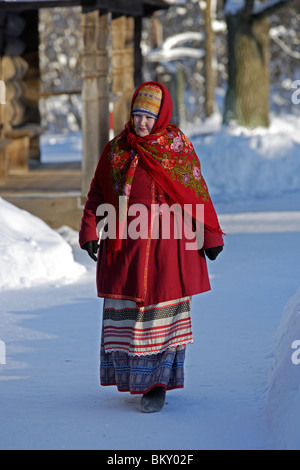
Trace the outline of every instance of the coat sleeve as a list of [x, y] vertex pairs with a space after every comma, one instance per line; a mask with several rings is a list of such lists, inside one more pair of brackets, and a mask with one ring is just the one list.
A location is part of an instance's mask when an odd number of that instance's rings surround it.
[[98, 219], [97, 221], [96, 213], [98, 206], [103, 203], [103, 197], [102, 193], [96, 174], [95, 175], [92, 181], [83, 212], [83, 216], [81, 222], [81, 227], [79, 233], [79, 243], [81, 247], [87, 242], [93, 240], [98, 240], [97, 225]]
[[206, 228], [204, 230], [204, 241], [203, 250], [204, 250], [215, 247], [224, 246], [223, 236], [219, 233], [216, 233], [211, 231]]

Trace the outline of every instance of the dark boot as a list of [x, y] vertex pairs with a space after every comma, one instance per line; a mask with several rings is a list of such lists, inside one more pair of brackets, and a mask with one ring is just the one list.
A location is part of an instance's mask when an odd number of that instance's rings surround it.
[[147, 413], [151, 413], [161, 411], [164, 405], [165, 401], [166, 394], [165, 390], [161, 387], [154, 387], [146, 394], [144, 394], [141, 400], [139, 408], [141, 412]]

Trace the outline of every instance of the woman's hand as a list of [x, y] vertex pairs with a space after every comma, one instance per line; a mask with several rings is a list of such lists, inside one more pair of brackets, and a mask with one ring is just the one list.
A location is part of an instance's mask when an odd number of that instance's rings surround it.
[[215, 260], [219, 254], [223, 249], [223, 246], [218, 246], [220, 247], [214, 247], [206, 249], [205, 252], [206, 256], [211, 260]]
[[96, 262], [97, 261], [97, 257], [94, 255], [97, 254], [99, 247], [98, 240], [93, 240], [86, 242], [82, 247], [82, 249], [87, 251], [88, 255]]

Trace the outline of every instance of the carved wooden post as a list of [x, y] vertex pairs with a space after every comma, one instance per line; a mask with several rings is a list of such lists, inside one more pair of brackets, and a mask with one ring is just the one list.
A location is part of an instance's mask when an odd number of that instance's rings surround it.
[[[135, 30], [133, 17], [127, 17], [126, 20], [126, 34], [125, 43], [124, 66], [124, 75], [123, 73], [124, 81], [124, 107], [125, 105], [124, 113], [126, 122], [130, 116], [130, 109], [131, 101], [135, 85], [134, 82], [134, 36]], [[123, 127], [125, 123], [124, 121]]]
[[111, 26], [112, 50], [112, 90], [113, 94], [116, 99], [114, 103], [114, 133], [116, 134], [120, 132], [129, 118], [130, 106], [132, 96], [134, 89], [134, 19], [131, 17], [127, 18], [124, 16], [113, 18]]
[[82, 129], [83, 141], [82, 164], [82, 182], [81, 186], [82, 194], [82, 204], [86, 197], [88, 190], [102, 151], [108, 140], [109, 134], [109, 100], [107, 80], [107, 74], [108, 64], [106, 44], [108, 32], [107, 19], [107, 15], [99, 16], [99, 11], [90, 12], [82, 14], [82, 24], [83, 42], [84, 46], [82, 64]]
[[126, 16], [121, 16], [112, 19], [111, 28], [112, 52], [112, 91], [113, 95], [116, 99], [114, 103], [114, 108], [113, 112], [114, 116], [114, 132], [116, 136], [123, 128], [127, 118], [126, 108], [126, 104], [124, 104], [124, 95], [125, 81], [124, 77], [125, 69], [125, 52], [126, 30]]
[[98, 35], [99, 43], [98, 66], [99, 76], [98, 83], [99, 97], [100, 127], [99, 131], [100, 139], [100, 155], [103, 150], [109, 139], [109, 98], [108, 75], [108, 50], [107, 45], [109, 32], [108, 21], [108, 14], [103, 15], [99, 16], [99, 37]]
[[134, 42], [134, 83], [136, 88], [143, 83], [144, 80], [143, 75], [143, 59], [141, 47], [142, 31], [142, 17], [136, 17], [135, 19]]
[[82, 30], [84, 47], [82, 61], [82, 137], [83, 141], [82, 162], [82, 199], [86, 196], [96, 166], [99, 159], [99, 149], [100, 145], [99, 128], [99, 114], [98, 91], [97, 69], [96, 67], [97, 61], [98, 25], [98, 20], [99, 12], [95, 11], [90, 13], [82, 14]]

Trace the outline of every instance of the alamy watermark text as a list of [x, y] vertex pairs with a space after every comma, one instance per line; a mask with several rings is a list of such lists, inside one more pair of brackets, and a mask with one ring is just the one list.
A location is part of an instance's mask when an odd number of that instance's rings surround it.
[[129, 238], [133, 240], [142, 239], [148, 239], [149, 235], [153, 239], [185, 239], [185, 246], [186, 250], [199, 250], [203, 247], [204, 241], [204, 204], [198, 204], [193, 208], [193, 204], [184, 204], [183, 208], [178, 204], [175, 203], [170, 206], [166, 203], [160, 204], [151, 204], [151, 208], [142, 204], [132, 204], [127, 209], [127, 198], [124, 196], [120, 196], [118, 210], [111, 204], [102, 204], [98, 206], [96, 214], [100, 219], [97, 225], [98, 233], [101, 240], [108, 238], [113, 239], [125, 239]]
[[291, 347], [295, 350], [292, 354], [291, 359], [293, 364], [295, 365], [299, 365], [300, 363], [300, 340], [294, 340]]

